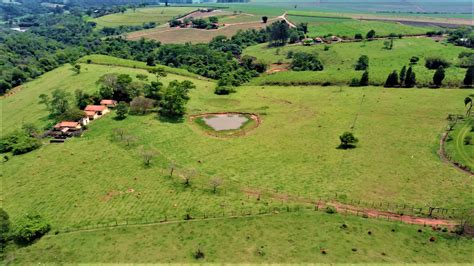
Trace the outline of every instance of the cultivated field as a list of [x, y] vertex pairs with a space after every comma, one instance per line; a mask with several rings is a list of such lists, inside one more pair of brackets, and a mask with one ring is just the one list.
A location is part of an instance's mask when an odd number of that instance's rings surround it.
[[155, 22], [158, 24], [162, 24], [166, 23], [173, 18], [176, 17], [182, 16], [197, 9], [196, 7], [148, 7], [146, 8], [128, 9], [124, 13], [120, 13], [112, 14], [93, 19], [93, 21], [97, 23], [98, 28], [107, 27], [117, 27], [121, 25], [131, 26], [140, 25], [144, 23], [151, 22]]
[[[191, 28], [159, 28], [134, 32], [127, 34], [127, 38], [131, 40], [138, 40], [142, 38], [158, 40], [163, 43], [205, 43], [210, 41], [215, 37], [221, 35], [231, 37], [241, 30], [254, 29], [260, 29], [264, 28], [269, 24], [265, 24], [260, 21], [255, 21], [251, 22], [229, 23], [215, 30], [207, 30]], [[269, 20], [269, 23], [274, 20]]]
[[[34, 245], [20, 250], [8, 258], [13, 263], [27, 264], [40, 262], [69, 263], [154, 263], [158, 261], [165, 263], [212, 263], [311, 263], [316, 261], [320, 263], [397, 263], [401, 262], [422, 263], [472, 263], [472, 241], [468, 239], [459, 239], [444, 233], [421, 227], [422, 232], [416, 232], [420, 227], [375, 220], [368, 220], [363, 218], [316, 212], [298, 213], [256, 217], [249, 217], [150, 225], [80, 232], [46, 236]], [[199, 249], [205, 254], [204, 258], [198, 261], [192, 255]], [[434, 236], [434, 243], [428, 240]], [[343, 228], [343, 224], [347, 224], [347, 228]]]
[[387, 36], [392, 33], [405, 35], [424, 34], [429, 31], [438, 30], [440, 29], [436, 27], [415, 27], [401, 24], [397, 22], [384, 22], [360, 20], [344, 17], [332, 17], [318, 16], [298, 15], [298, 13], [291, 13], [288, 17], [289, 20], [295, 24], [302, 23], [308, 23], [308, 28], [309, 32], [308, 36], [313, 37], [317, 37], [331, 35], [336, 35], [336, 36], [353, 38], [356, 33], [364, 35], [371, 30], [375, 30], [377, 35], [382, 36]]
[[276, 48], [269, 48], [267, 44], [252, 46], [244, 50], [244, 54], [256, 57], [264, 62], [269, 64], [284, 63], [291, 63], [291, 59], [286, 58], [289, 51], [296, 52], [300, 51], [317, 53], [325, 67], [323, 71], [315, 72], [308, 71], [304, 72], [285, 71], [267, 75], [263, 75], [251, 81], [254, 85], [267, 84], [295, 85], [302, 84], [322, 84], [326, 82], [333, 84], [349, 84], [353, 78], [360, 78], [363, 72], [354, 70], [354, 66], [360, 56], [366, 54], [369, 58], [370, 83], [374, 85], [383, 85], [389, 73], [396, 69], [399, 73], [404, 64], [408, 67], [411, 57], [416, 56], [420, 58], [419, 62], [413, 66], [418, 82], [421, 86], [428, 86], [432, 79], [435, 70], [428, 70], [424, 65], [424, 58], [437, 56], [445, 59], [453, 64], [446, 71], [445, 85], [456, 87], [462, 82], [466, 69], [458, 67], [459, 61], [458, 54], [463, 51], [468, 51], [467, 48], [459, 47], [449, 44], [439, 43], [429, 38], [405, 38], [394, 40], [394, 50], [388, 50], [384, 48], [384, 40], [361, 42], [330, 44], [329, 50], [325, 50], [325, 45], [315, 45], [310, 47], [299, 45]]

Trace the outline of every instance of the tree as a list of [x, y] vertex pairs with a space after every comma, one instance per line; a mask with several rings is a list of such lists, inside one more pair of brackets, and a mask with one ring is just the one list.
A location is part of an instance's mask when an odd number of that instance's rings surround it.
[[144, 90], [144, 94], [146, 98], [152, 99], [157, 101], [160, 100], [160, 94], [164, 84], [158, 81], [153, 81], [149, 84], [145, 85]]
[[366, 37], [367, 39], [371, 39], [375, 37], [376, 32], [374, 30], [370, 30], [367, 34]]
[[196, 88], [192, 82], [188, 81], [179, 82], [175, 80], [170, 83], [167, 88], [163, 90], [159, 103], [160, 110], [159, 111], [160, 114], [167, 117], [182, 117], [185, 113], [186, 110], [185, 106], [190, 99], [188, 95], [189, 90]]
[[425, 67], [432, 70], [437, 69], [441, 66], [445, 67], [443, 68], [448, 68], [451, 64], [445, 59], [438, 57], [427, 57], [425, 60]]
[[156, 64], [155, 65], [155, 60], [153, 56], [151, 55], [147, 57], [146, 62], [147, 66], [155, 66]]
[[467, 107], [466, 116], [470, 116], [472, 107], [473, 107], [473, 102], [472, 98], [468, 97], [467, 96], [464, 100], [465, 107]]
[[139, 96], [139, 97], [132, 98], [134, 99], [130, 102], [130, 112], [134, 114], [146, 114], [154, 105], [154, 100], [146, 98], [142, 96]]
[[270, 34], [270, 40], [272, 44], [273, 45], [277, 46], [281, 46], [285, 45], [290, 35], [290, 30], [288, 24], [284, 21], [277, 21], [272, 24], [268, 29]]
[[443, 66], [439, 66], [439, 67], [434, 74], [433, 78], [433, 82], [437, 87], [441, 86], [443, 81], [445, 77], [445, 71]]
[[268, 20], [268, 17], [267, 16], [263, 16], [262, 18], [262, 22], [266, 24]]
[[11, 89], [11, 87], [10, 83], [9, 83], [2, 79], [0, 79], [0, 95], [2, 95], [7, 92], [7, 91]]
[[116, 115], [117, 119], [121, 120], [125, 119], [128, 113], [129, 109], [128, 105], [124, 102], [122, 101], [117, 104], [116, 111]]
[[406, 74], [404, 84], [406, 88], [411, 88], [415, 86], [416, 84], [416, 75], [411, 66], [410, 66], [407, 71]]
[[143, 162], [146, 167], [149, 167], [153, 158], [157, 156], [158, 152], [154, 149], [141, 147], [140, 151], [140, 155], [142, 158]]
[[319, 59], [317, 55], [313, 53], [297, 52], [298, 53], [294, 53], [292, 58], [291, 69], [295, 71], [321, 71], [325, 68], [324, 67], [322, 63]]
[[189, 186], [191, 181], [197, 174], [195, 170], [193, 169], [191, 170], [185, 171], [183, 175], [182, 174], [183, 184], [185, 186]]
[[[11, 224], [10, 222], [8, 213], [2, 208], [0, 208], [0, 246], [1, 248], [3, 244], [7, 242], [8, 234], [10, 230], [10, 226]], [[1, 251], [3, 248], [0, 249]]]
[[84, 109], [87, 105], [91, 105], [95, 103], [95, 102], [99, 100], [97, 96], [91, 95], [79, 89], [75, 91], [76, 106], [80, 109]]
[[28, 244], [46, 234], [51, 228], [50, 224], [42, 217], [37, 214], [28, 214], [17, 222], [14, 229], [12, 234], [13, 238], [17, 243], [22, 244]]
[[73, 108], [68, 108], [65, 112], [60, 115], [57, 116], [57, 120], [62, 121], [78, 121], [86, 116], [84, 112], [76, 107], [71, 107]]
[[72, 66], [71, 70], [75, 73], [78, 74], [80, 74], [81, 70], [81, 66], [78, 64], [71, 64]]
[[50, 114], [53, 116], [58, 116], [64, 113], [70, 108], [70, 105], [69, 100], [71, 95], [67, 92], [64, 90], [57, 89], [52, 92], [52, 95], [51, 100], [49, 104], [50, 110]]
[[359, 83], [360, 86], [368, 86], [369, 84], [369, 73], [366, 69], [362, 75], [362, 76]]
[[39, 102], [37, 103], [42, 104], [44, 104], [49, 111], [50, 107], [50, 97], [48, 95], [44, 94], [40, 94], [39, 97]]
[[218, 17], [214, 16], [212, 16], [208, 18], [210, 23], [212, 23], [217, 24], [218, 22]]
[[369, 66], [369, 57], [366, 55], [361, 55], [358, 60], [356, 64], [355, 65], [355, 70], [367, 70]]
[[362, 40], [363, 38], [362, 34], [358, 33], [356, 35], [355, 33], [354, 39], [357, 40]]
[[404, 85], [405, 84], [405, 80], [407, 75], [406, 70], [407, 72], [406, 66], [403, 66], [400, 72], [400, 77], [399, 75], [400, 81], [400, 85]]
[[351, 148], [355, 146], [358, 142], [358, 140], [354, 135], [353, 133], [349, 132], [344, 132], [339, 138], [341, 142], [340, 147], [343, 148]]
[[387, 87], [395, 87], [399, 85], [399, 81], [398, 74], [396, 70], [394, 70], [387, 78], [387, 79], [384, 86]]
[[223, 181], [219, 177], [215, 177], [211, 179], [210, 184], [213, 190], [213, 193], [216, 193], [219, 186], [220, 187], [222, 185]]
[[463, 84], [466, 86], [470, 86], [470, 87], [474, 85], [474, 66], [469, 66], [467, 70], [465, 76], [464, 81], [463, 79]]
[[308, 23], [299, 23], [297, 26], [297, 31], [302, 32], [303, 32], [303, 33], [305, 36], [308, 32]]

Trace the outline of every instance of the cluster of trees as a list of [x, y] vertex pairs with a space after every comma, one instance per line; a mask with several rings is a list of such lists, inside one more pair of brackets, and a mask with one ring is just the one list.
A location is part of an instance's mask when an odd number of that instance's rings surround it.
[[384, 85], [386, 87], [400, 87], [411, 88], [415, 86], [416, 84], [416, 75], [411, 65], [407, 70], [406, 66], [403, 66], [401, 70], [399, 75], [397, 71], [395, 70], [391, 73], [389, 75]]
[[156, 22], [147, 22], [149, 23], [144, 23], [141, 25], [133, 26], [129, 26], [121, 25], [117, 27], [105, 27], [100, 30], [100, 33], [104, 35], [105, 36], [110, 36], [119, 35], [128, 32], [139, 31], [139, 30], [155, 28], [157, 26]]
[[[24, 154], [39, 148], [42, 144], [39, 136], [40, 132], [37, 127], [31, 124], [24, 124], [20, 129], [8, 134], [0, 139], [0, 153], [5, 153], [12, 152], [13, 155], [17, 155]], [[8, 156], [5, 155], [4, 160], [8, 160]]]
[[292, 57], [291, 69], [295, 71], [321, 71], [325, 68], [324, 67], [322, 63], [319, 59], [317, 54], [313, 53], [297, 52], [298, 53], [293, 53], [288, 55]]
[[194, 28], [203, 29], [217, 29], [218, 27], [218, 17], [212, 16], [205, 19], [201, 18], [193, 19], [194, 18], [174, 19], [170, 20], [169, 23], [170, 27], [188, 27], [190, 26]]
[[186, 105], [189, 100], [188, 92], [196, 87], [192, 82], [187, 80], [180, 82], [175, 80], [169, 83], [166, 88], [160, 81], [153, 81], [149, 83], [142, 81], [133, 81], [132, 77], [126, 74], [105, 74], [96, 82], [100, 87], [98, 94], [102, 98], [112, 99], [119, 102], [117, 109], [117, 118], [121, 119], [125, 118], [129, 111], [134, 114], [145, 114], [154, 108], [158, 108], [158, 112], [163, 116], [176, 118], [184, 115], [186, 110]]
[[0, 245], [2, 248], [7, 244], [10, 239], [21, 245], [27, 245], [38, 239], [47, 233], [51, 228], [50, 224], [39, 214], [28, 214], [17, 221], [13, 227], [9, 215], [4, 209], [0, 208]]
[[462, 46], [470, 48], [474, 48], [474, 33], [472, 27], [462, 27], [464, 28], [460, 28], [450, 31], [449, 33], [448, 42], [454, 43], [456, 45]]

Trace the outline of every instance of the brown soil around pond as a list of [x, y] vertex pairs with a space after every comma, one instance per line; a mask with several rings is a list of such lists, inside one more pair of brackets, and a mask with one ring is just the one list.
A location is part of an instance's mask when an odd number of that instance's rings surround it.
[[207, 113], [192, 115], [189, 116], [189, 121], [192, 122], [199, 118], [203, 118], [212, 116], [231, 115], [240, 115], [245, 116], [254, 121], [253, 125], [249, 127], [245, 128], [238, 129], [230, 131], [231, 133], [227, 134], [223, 134], [218, 131], [208, 130], [203, 130], [207, 135], [217, 137], [229, 137], [244, 136], [248, 134], [248, 132], [258, 127], [261, 123], [261, 119], [259, 115], [254, 113], [238, 112], [216, 112], [212, 113]]

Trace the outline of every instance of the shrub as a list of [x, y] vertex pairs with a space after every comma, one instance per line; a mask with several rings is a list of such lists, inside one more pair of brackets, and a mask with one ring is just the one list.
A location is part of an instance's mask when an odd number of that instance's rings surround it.
[[444, 68], [448, 68], [450, 65], [450, 63], [446, 60], [442, 58], [438, 57], [429, 57], [425, 59], [425, 67], [432, 70], [437, 69], [441, 66]]
[[369, 66], [369, 59], [367, 55], [364, 55], [360, 56], [356, 64], [355, 65], [355, 70], [367, 70], [367, 69]]
[[17, 131], [0, 139], [0, 152], [2, 153], [11, 152], [15, 155], [23, 154], [36, 149], [41, 146], [41, 142], [37, 139], [28, 135], [26, 132], [21, 131]]
[[228, 95], [235, 92], [235, 89], [231, 87], [227, 86], [220, 86], [216, 87], [216, 88], [214, 93], [218, 95]]
[[308, 71], [306, 70], [315, 71], [321, 71], [324, 69], [323, 65], [319, 59], [318, 58], [316, 54], [313, 54], [301, 52], [298, 52], [293, 55], [293, 60], [291, 66], [292, 70], [297, 71]]
[[142, 96], [141, 96], [134, 98], [130, 103], [130, 113], [137, 114], [146, 114], [154, 105], [154, 100], [146, 98]]
[[339, 137], [341, 142], [340, 147], [343, 148], [347, 148], [354, 147], [357, 142], [358, 144], [358, 139], [355, 137], [353, 133], [349, 132], [345, 132]]
[[420, 58], [416, 56], [412, 56], [410, 60], [410, 64], [417, 64], [419, 62]]
[[50, 224], [42, 217], [36, 214], [37, 215], [28, 214], [19, 221], [16, 225], [12, 235], [16, 243], [23, 244], [28, 244], [46, 234], [51, 228]]
[[325, 210], [326, 213], [331, 214], [337, 213], [337, 209], [335, 207], [331, 206], [327, 206]]
[[360, 86], [360, 82], [357, 78], [353, 78], [350, 83], [349, 86], [352, 87], [356, 87]]
[[10, 223], [9, 216], [6, 211], [1, 208], [0, 209], [0, 246], [1, 244], [1, 243], [5, 243], [8, 237], [8, 235], [10, 228]]
[[473, 140], [472, 136], [465, 136], [463, 141], [464, 143], [464, 145], [471, 145], [472, 143], [472, 138]]

